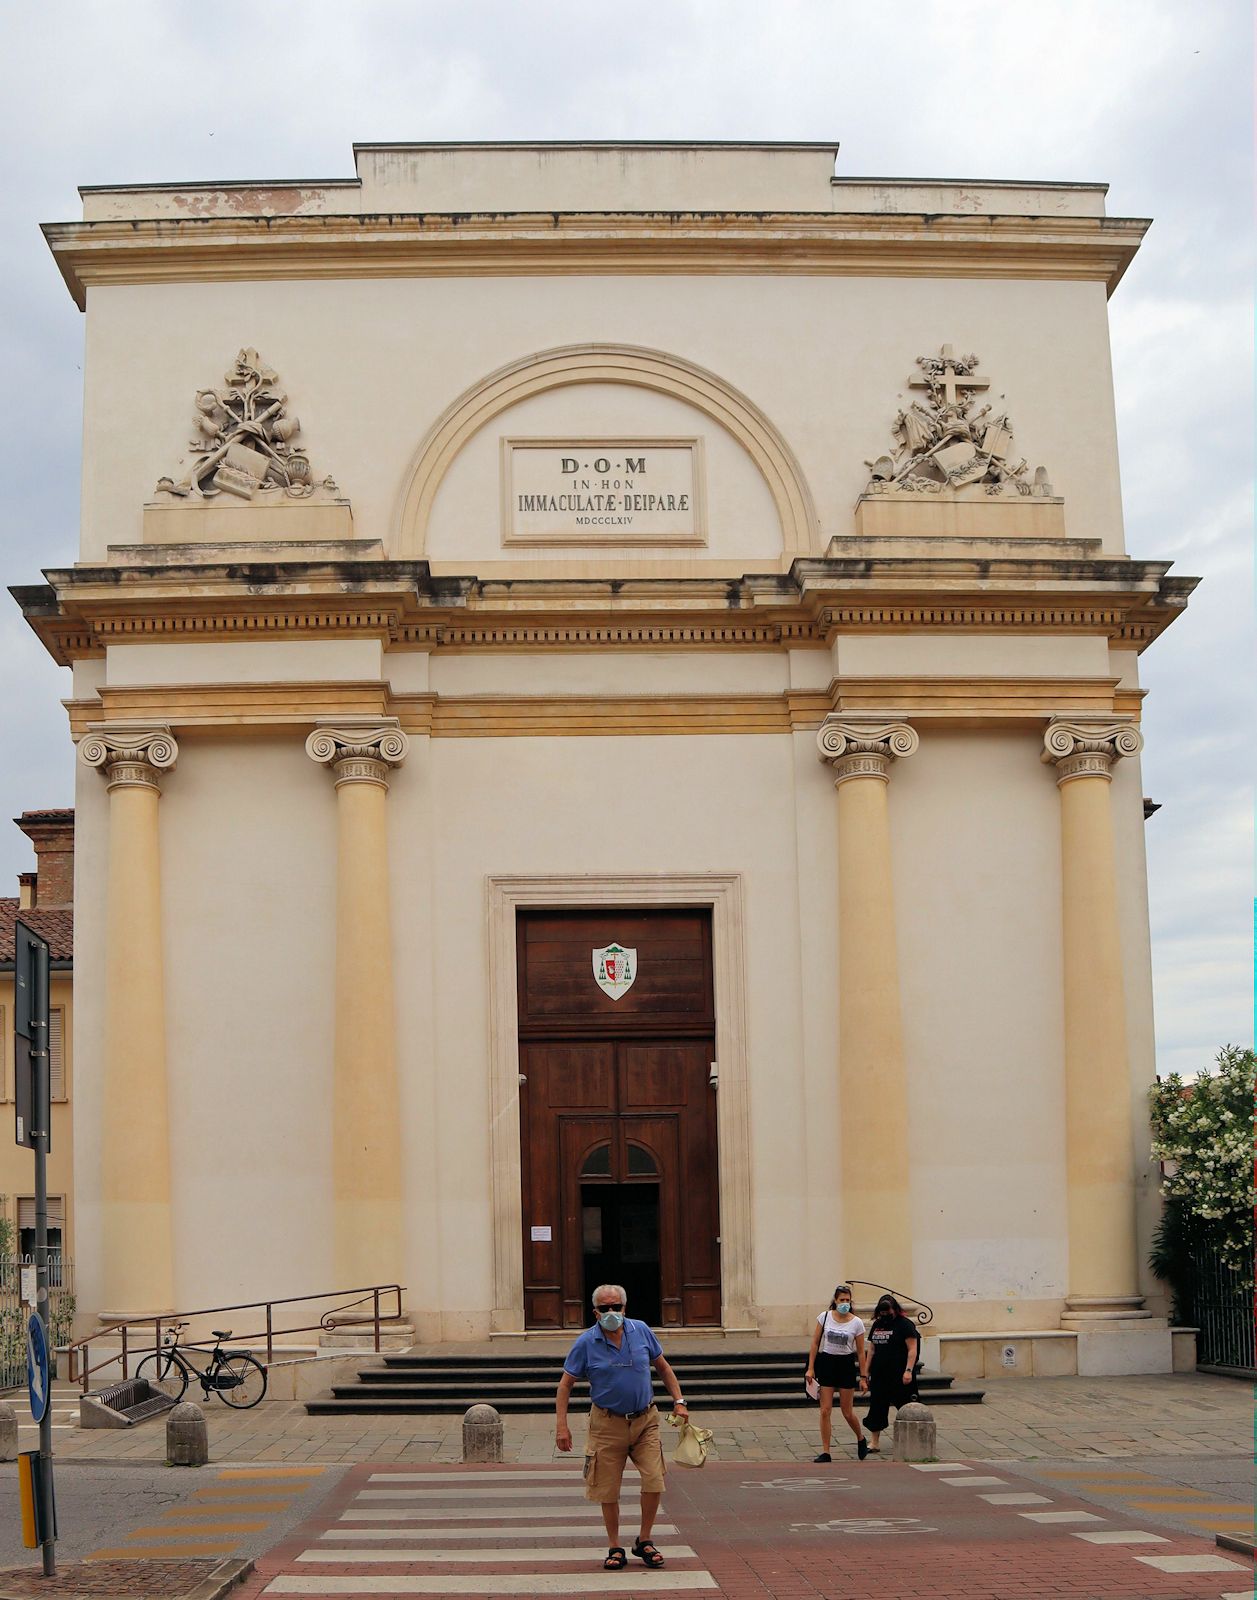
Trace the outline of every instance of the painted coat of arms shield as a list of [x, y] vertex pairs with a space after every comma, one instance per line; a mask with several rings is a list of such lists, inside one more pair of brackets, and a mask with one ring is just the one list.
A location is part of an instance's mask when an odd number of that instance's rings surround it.
[[592, 951], [593, 974], [600, 988], [614, 1000], [618, 1000], [633, 986], [637, 973], [637, 949], [630, 949], [614, 943]]

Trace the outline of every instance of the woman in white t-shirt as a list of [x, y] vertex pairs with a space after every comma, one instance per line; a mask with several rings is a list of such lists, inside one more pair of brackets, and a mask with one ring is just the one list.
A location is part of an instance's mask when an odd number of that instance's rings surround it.
[[852, 1311], [852, 1293], [849, 1285], [841, 1284], [836, 1287], [829, 1310], [818, 1316], [810, 1347], [806, 1377], [819, 1387], [821, 1451], [814, 1459], [818, 1464], [831, 1462], [831, 1416], [835, 1389], [839, 1392], [841, 1414], [856, 1437], [858, 1457], [864, 1461], [869, 1447], [853, 1405], [855, 1389], [868, 1387], [865, 1372], [865, 1325]]

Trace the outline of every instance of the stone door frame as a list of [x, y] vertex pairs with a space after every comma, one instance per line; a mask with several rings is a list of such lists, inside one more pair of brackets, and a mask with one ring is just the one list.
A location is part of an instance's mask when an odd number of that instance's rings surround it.
[[491, 876], [487, 879], [490, 1059], [490, 1153], [493, 1215], [494, 1303], [491, 1328], [494, 1333], [523, 1333], [525, 1326], [522, 1250], [523, 1206], [520, 1143], [516, 911], [522, 908], [698, 907], [710, 910], [718, 1072], [717, 1113], [721, 1241], [722, 1329], [748, 1331], [758, 1327], [752, 1308], [753, 1259], [746, 1003], [744, 906], [740, 874], [689, 875]]

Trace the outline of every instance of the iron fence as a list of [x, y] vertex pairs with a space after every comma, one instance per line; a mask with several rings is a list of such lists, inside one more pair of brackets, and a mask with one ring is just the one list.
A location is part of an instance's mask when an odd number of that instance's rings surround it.
[[1253, 1370], [1257, 1365], [1254, 1323], [1254, 1280], [1252, 1272], [1226, 1265], [1218, 1249], [1202, 1242], [1193, 1249], [1192, 1323], [1200, 1329], [1197, 1336], [1197, 1359], [1200, 1364]]
[[[33, 1281], [34, 1259], [27, 1255], [0, 1255], [0, 1390], [14, 1389], [26, 1385], [26, 1324], [32, 1309], [22, 1298], [22, 1271], [28, 1269], [28, 1289]], [[49, 1251], [50, 1316], [49, 1343], [52, 1352], [69, 1343], [72, 1335], [75, 1309], [73, 1260], [59, 1252]]]

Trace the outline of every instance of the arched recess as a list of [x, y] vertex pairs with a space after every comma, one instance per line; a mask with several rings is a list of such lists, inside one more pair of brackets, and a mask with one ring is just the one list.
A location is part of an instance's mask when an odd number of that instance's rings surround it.
[[423, 556], [432, 504], [447, 469], [468, 440], [507, 408], [547, 390], [582, 383], [620, 383], [634, 385], [678, 398], [711, 417], [743, 446], [762, 474], [777, 509], [786, 556], [807, 555], [819, 552], [818, 526], [812, 497], [797, 459], [769, 418], [745, 396], [712, 372], [665, 352], [633, 346], [589, 344], [563, 347], [521, 358], [474, 384], [443, 413], [423, 440], [405, 483], [399, 504], [395, 556], [403, 559]]

